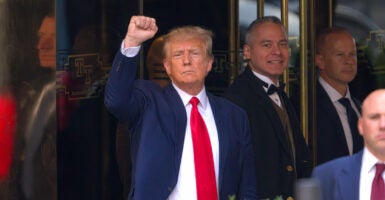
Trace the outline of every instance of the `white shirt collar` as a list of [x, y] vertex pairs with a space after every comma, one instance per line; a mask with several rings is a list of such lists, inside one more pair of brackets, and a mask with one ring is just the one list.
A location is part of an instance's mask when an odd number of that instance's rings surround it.
[[[343, 97], [340, 93], [336, 90], [328, 83], [321, 77], [319, 77], [319, 81], [320, 83], [323, 87], [330, 98], [331, 98], [332, 102], [336, 102]], [[344, 96], [350, 100], [351, 100], [351, 95], [348, 86], [346, 96]]]
[[369, 173], [373, 170], [375, 170], [375, 164], [379, 163], [383, 163], [383, 162], [377, 159], [367, 148], [368, 147], [364, 147], [362, 161], [362, 171], [365, 173]]
[[[177, 87], [173, 82], [172, 84], [181, 98], [184, 105], [185, 106], [189, 105], [189, 102], [193, 96], [187, 93], [181, 89]], [[198, 106], [201, 105], [204, 111], [207, 107], [208, 101], [207, 93], [206, 95], [205, 87], [203, 87], [201, 91], [195, 96], [199, 99], [200, 103]]]
[[277, 87], [279, 87], [279, 83], [278, 81], [278, 85], [275, 85], [272, 80], [268, 77], [252, 70], [252, 73], [257, 77], [264, 82], [268, 84], [268, 86], [263, 88], [267, 91], [270, 85], [272, 84], [276, 86]]

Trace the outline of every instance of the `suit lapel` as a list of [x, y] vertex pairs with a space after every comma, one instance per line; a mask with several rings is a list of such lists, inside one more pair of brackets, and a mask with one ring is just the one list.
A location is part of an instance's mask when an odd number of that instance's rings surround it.
[[209, 93], [207, 93], [207, 94], [216, 124], [218, 134], [219, 148], [220, 151], [219, 156], [219, 175], [218, 179], [219, 181], [219, 185], [218, 189], [220, 190], [224, 171], [224, 163], [226, 163], [227, 156], [229, 147], [229, 136], [228, 129], [229, 131], [228, 124], [231, 124], [230, 123], [227, 117], [226, 109], [222, 108], [221, 104], [219, 104], [217, 100], [214, 96]]
[[341, 142], [339, 143], [344, 145], [347, 152], [348, 152], [348, 148], [345, 137], [341, 121], [337, 112], [330, 98], [324, 89], [318, 81], [317, 82], [317, 93], [319, 94], [319, 98], [317, 105], [319, 105], [319, 110], [324, 110], [325, 113], [329, 113], [328, 118], [332, 124], [336, 133], [337, 133], [338, 140]]
[[[352, 156], [352, 159], [349, 159], [347, 164], [341, 169], [340, 176], [336, 177], [339, 190], [340, 195], [341, 193], [342, 200], [358, 200], [359, 198], [359, 187], [360, 175], [362, 159], [363, 151], [360, 152]], [[350, 192], [345, 192], [347, 191], [352, 191]]]
[[[175, 148], [176, 155], [175, 158], [175, 165], [176, 169], [179, 169], [180, 165], [183, 148], [186, 129], [187, 117], [185, 108], [183, 104], [182, 100], [175, 89], [170, 83], [169, 85], [165, 87], [164, 91], [164, 95], [170, 109], [172, 110], [174, 119], [172, 125], [167, 128], [174, 129], [176, 130], [167, 131], [167, 133], [171, 133], [170, 136], [174, 144]], [[171, 123], [169, 122], [164, 122], [167, 123]]]
[[282, 123], [280, 123], [280, 119], [269, 96], [268, 96], [263, 88], [263, 81], [256, 77], [252, 72], [249, 66], [245, 70], [248, 86], [249, 88], [250, 86], [252, 93], [251, 91], [250, 98], [253, 100], [250, 102], [256, 102], [256, 106], [262, 110], [266, 115], [268, 119], [273, 123], [270, 124], [276, 124], [276, 126], [273, 126], [274, 132], [285, 150], [283, 151], [289, 156], [291, 156], [290, 153], [291, 152], [289, 147], [288, 144]]

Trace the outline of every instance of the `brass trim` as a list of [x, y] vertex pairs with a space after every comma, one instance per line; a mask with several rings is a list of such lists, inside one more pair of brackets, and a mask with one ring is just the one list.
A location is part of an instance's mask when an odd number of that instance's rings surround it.
[[[281, 0], [281, 19], [282, 23], [284, 26], [287, 33], [288, 33], [288, 0]], [[290, 94], [290, 80], [289, 73], [289, 69], [287, 66], [287, 68], [284, 72], [282, 78], [284, 83], [286, 84], [285, 91], [288, 94]]]
[[301, 111], [300, 117], [301, 119], [301, 125], [305, 139], [307, 142], [308, 140], [308, 114], [308, 92], [307, 88], [308, 78], [308, 72], [307, 68], [308, 60], [308, 48], [307, 50], [308, 44], [308, 37], [307, 33], [308, 27], [307, 19], [308, 0], [301, 0], [300, 3], [300, 59], [300, 87], [301, 93], [300, 91]]
[[328, 5], [328, 23], [329, 27], [332, 27], [333, 25], [333, 0], [329, 0]]
[[316, 134], [316, 83], [317, 79], [316, 70], [315, 60], [316, 50], [316, 21], [315, 17], [316, 15], [315, 0], [310, 0], [309, 3], [310, 13], [309, 11], [310, 29], [310, 33], [309, 37], [310, 45], [309, 51], [310, 51], [311, 60], [312, 61], [308, 62], [310, 66], [308, 68], [310, 71], [310, 79], [308, 86], [311, 88], [305, 91], [310, 92], [307, 94], [308, 98], [308, 103], [307, 107], [310, 111], [310, 121], [307, 122], [309, 127], [308, 131], [309, 131], [307, 140], [308, 144], [310, 141], [313, 148], [313, 166], [317, 165], [316, 164], [317, 154], [315, 150], [317, 145]]
[[258, 0], [257, 3], [257, 16], [258, 18], [262, 18], [264, 15], [264, 0]]

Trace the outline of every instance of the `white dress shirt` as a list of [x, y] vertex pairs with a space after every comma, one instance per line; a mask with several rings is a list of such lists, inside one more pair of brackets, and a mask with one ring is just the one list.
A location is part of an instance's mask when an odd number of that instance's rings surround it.
[[[184, 143], [180, 167], [177, 184], [169, 197], [170, 200], [197, 200], [196, 187], [195, 174], [194, 159], [194, 155], [191, 131], [190, 124], [190, 115], [192, 106], [189, 102], [192, 96], [183, 91], [173, 84], [174, 87], [177, 91], [182, 100], [186, 110], [187, 116], [187, 123]], [[219, 160], [219, 146], [218, 135], [216, 126], [213, 114], [206, 93], [205, 88], [203, 88], [201, 92], [196, 96], [199, 100], [198, 109], [204, 120], [208, 131], [211, 143], [213, 155], [214, 164], [216, 180], [217, 188], [218, 190], [218, 182]]]
[[[360, 174], [359, 193], [359, 200], [370, 200], [371, 192], [372, 182], [374, 178], [376, 169], [375, 165], [378, 163], [385, 163], [380, 161], [365, 147], [364, 148], [363, 153], [361, 170]], [[383, 180], [385, 178], [384, 173], [382, 174]]]
[[[353, 140], [348, 120], [347, 113], [345, 106], [340, 103], [339, 100], [340, 99], [344, 97], [337, 91], [321, 77], [319, 77], [319, 81], [321, 85], [325, 90], [332, 102], [334, 106], [337, 111], [339, 117], [342, 124], [343, 129], [345, 137], [345, 138], [347, 142], [349, 153], [351, 156], [353, 153]], [[353, 108], [356, 113], [358, 118], [360, 117], [360, 114], [355, 104], [352, 100], [350, 92], [348, 87], [347, 93], [345, 97], [349, 100]]]

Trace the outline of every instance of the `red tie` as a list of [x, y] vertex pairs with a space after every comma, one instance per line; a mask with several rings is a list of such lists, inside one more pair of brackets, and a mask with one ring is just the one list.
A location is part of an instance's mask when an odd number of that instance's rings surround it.
[[375, 176], [372, 183], [371, 200], [384, 200], [385, 198], [385, 188], [384, 181], [382, 177], [382, 174], [385, 168], [385, 164], [376, 164], [376, 171]]
[[195, 172], [196, 179], [197, 197], [198, 200], [218, 200], [217, 194], [216, 181], [212, 151], [211, 144], [207, 129], [203, 119], [198, 110], [197, 105], [199, 103], [199, 99], [193, 96], [190, 101], [192, 105], [190, 120], [190, 124], [191, 128], [193, 145], [194, 154]]

